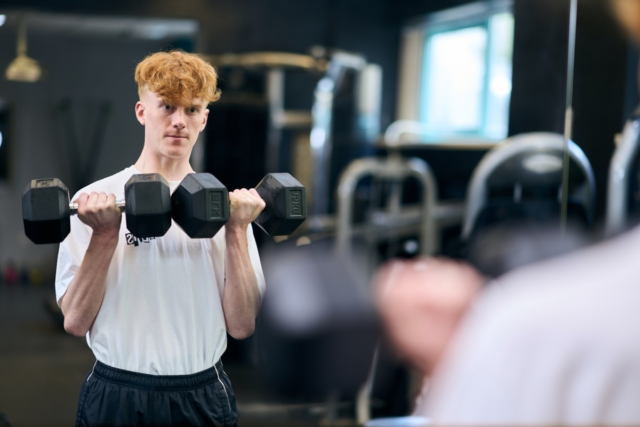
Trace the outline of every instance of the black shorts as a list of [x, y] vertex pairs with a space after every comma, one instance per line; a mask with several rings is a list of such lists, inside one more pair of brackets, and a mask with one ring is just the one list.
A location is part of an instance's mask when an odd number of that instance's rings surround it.
[[161, 376], [142, 374], [110, 367], [98, 361], [85, 379], [80, 395], [76, 422], [76, 426], [237, 426], [237, 411], [235, 398], [230, 383], [220, 361], [211, 368], [191, 375]]

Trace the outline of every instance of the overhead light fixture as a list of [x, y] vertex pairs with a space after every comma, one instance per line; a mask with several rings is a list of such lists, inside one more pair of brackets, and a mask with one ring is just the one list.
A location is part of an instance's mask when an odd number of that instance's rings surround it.
[[42, 75], [42, 69], [37, 61], [27, 56], [27, 43], [26, 22], [26, 18], [22, 13], [19, 17], [17, 44], [17, 56], [8, 66], [5, 73], [7, 80], [11, 81], [32, 82], [38, 81]]
[[0, 14], [0, 26], [1, 26], [5, 23], [6, 19], [6, 15], [2, 14]]

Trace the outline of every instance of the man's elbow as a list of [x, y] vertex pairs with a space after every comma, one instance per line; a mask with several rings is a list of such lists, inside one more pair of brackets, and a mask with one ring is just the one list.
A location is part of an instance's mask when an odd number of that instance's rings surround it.
[[67, 333], [76, 337], [84, 337], [88, 331], [88, 328], [87, 328], [71, 316], [65, 316], [64, 321], [64, 328]]
[[251, 322], [241, 325], [237, 325], [233, 327], [229, 328], [228, 333], [230, 336], [237, 340], [241, 340], [245, 339], [249, 337], [254, 334], [255, 328], [255, 322]]

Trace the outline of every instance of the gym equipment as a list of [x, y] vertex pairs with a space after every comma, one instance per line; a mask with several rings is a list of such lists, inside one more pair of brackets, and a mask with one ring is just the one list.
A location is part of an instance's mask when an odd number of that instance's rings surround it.
[[[217, 179], [213, 175], [206, 173], [194, 173], [186, 176], [171, 196], [172, 216], [175, 222], [192, 238], [212, 238], [229, 219], [230, 207], [227, 188]], [[265, 176], [255, 188], [266, 204], [265, 208], [254, 222], [269, 235], [290, 235], [306, 218], [306, 194], [304, 186], [288, 173], [272, 173]]]
[[639, 165], [640, 159], [638, 147], [640, 146], [640, 106], [631, 115], [627, 121], [610, 163], [608, 187], [605, 233], [608, 236], [613, 236], [638, 223], [638, 214], [640, 210], [640, 182]]
[[257, 191], [266, 204], [265, 208], [256, 220], [255, 223], [269, 235], [290, 235], [306, 218], [306, 194], [305, 187], [292, 176], [287, 173], [273, 173], [265, 176], [256, 187]]
[[292, 238], [266, 249], [261, 263], [269, 286], [258, 321], [257, 334], [259, 366], [274, 390], [286, 396], [301, 398], [325, 398], [333, 392], [343, 396], [354, 395], [366, 379], [372, 362], [376, 342], [379, 338], [379, 326], [375, 311], [367, 292], [367, 276], [360, 262], [352, 263], [334, 251], [334, 242], [329, 240], [298, 247]]
[[[369, 247], [376, 247], [375, 251], [365, 251], [368, 257], [362, 265], [366, 265], [373, 270], [381, 261], [377, 248], [381, 241], [396, 241], [404, 237], [418, 235], [420, 243], [418, 247], [421, 255], [427, 256], [434, 255], [438, 250], [438, 241], [436, 233], [435, 209], [438, 198], [437, 183], [428, 164], [419, 158], [403, 159], [397, 149], [385, 139], [390, 149], [389, 157], [383, 158], [364, 158], [355, 160], [348, 165], [341, 175], [338, 187], [338, 203], [336, 249], [344, 259], [349, 259], [353, 253], [352, 238], [363, 236]], [[389, 369], [389, 365], [379, 361], [380, 350], [376, 348], [373, 352], [373, 359], [367, 379], [357, 396], [356, 405], [356, 416], [359, 426], [371, 418], [371, 404], [375, 379], [375, 372], [379, 369]], [[380, 196], [384, 193], [382, 184], [388, 184], [389, 193], [381, 207], [375, 201], [370, 205], [363, 224], [358, 225], [354, 224], [355, 196], [358, 183], [368, 176], [373, 177], [371, 192]], [[402, 204], [403, 184], [410, 178], [416, 179], [422, 189], [420, 202], [410, 206]]]
[[[347, 254], [350, 250], [352, 236], [357, 234], [353, 227], [354, 195], [358, 184], [365, 176], [371, 176], [379, 180], [385, 180], [393, 183], [392, 193], [389, 197], [385, 208], [371, 214], [371, 227], [365, 227], [365, 233], [370, 236], [375, 234], [382, 238], [392, 238], [410, 234], [417, 230], [420, 237], [420, 248], [421, 254], [426, 256], [435, 254], [438, 249], [433, 211], [437, 198], [437, 187], [435, 179], [427, 163], [418, 158], [404, 159], [395, 151], [386, 158], [366, 158], [358, 159], [349, 164], [342, 174], [338, 186], [338, 206], [337, 239], [338, 249]], [[416, 215], [410, 216], [401, 206], [401, 191], [403, 182], [411, 177], [419, 181], [423, 191], [423, 196]]]
[[[231, 127], [236, 123], [258, 122], [265, 125], [266, 147], [252, 147], [264, 153], [265, 170], [279, 170], [286, 161], [295, 175], [311, 189], [312, 198], [309, 202], [309, 210], [316, 216], [325, 216], [332, 208], [332, 192], [336, 174], [342, 167], [342, 163], [369, 152], [380, 132], [380, 118], [382, 83], [382, 70], [380, 66], [369, 62], [361, 54], [314, 46], [309, 55], [275, 52], [229, 53], [205, 57], [218, 68], [222, 76], [229, 74], [223, 83], [227, 101], [231, 93], [236, 97], [232, 104], [217, 104], [217, 108], [224, 109], [235, 118], [213, 128]], [[212, 156], [208, 169], [220, 171], [222, 180], [231, 183], [235, 175], [246, 176], [244, 172], [235, 173], [239, 167], [213, 163], [229, 156], [221, 151], [219, 156]], [[309, 103], [303, 95], [305, 84], [313, 97], [313, 105], [304, 110], [291, 109], [289, 96], [285, 97], [285, 87], [294, 81], [295, 92], [301, 92], [292, 99], [301, 106]], [[265, 99], [267, 108], [263, 116], [256, 114], [256, 99]], [[215, 137], [227, 139], [232, 132], [226, 131]], [[224, 146], [216, 143], [213, 148], [222, 150]], [[260, 167], [254, 167], [248, 173], [254, 173]], [[264, 98], [255, 96], [260, 92], [264, 93]], [[246, 107], [244, 112], [239, 108], [243, 103]], [[241, 135], [249, 135], [244, 129]], [[344, 141], [349, 141], [348, 150]], [[247, 168], [244, 161], [241, 168]], [[243, 137], [238, 142], [243, 143]]]
[[0, 412], [0, 427], [11, 427], [11, 425], [8, 418], [5, 414]]
[[461, 253], [472, 264], [486, 275], [496, 277], [515, 267], [520, 266], [584, 246], [585, 236], [580, 235], [592, 225], [595, 211], [595, 178], [590, 163], [581, 149], [571, 140], [568, 144], [568, 155], [572, 163], [569, 172], [568, 211], [570, 220], [568, 230], [561, 230], [561, 209], [563, 162], [565, 139], [559, 134], [541, 132], [518, 135], [510, 138], [487, 153], [474, 172], [468, 191], [466, 211], [462, 234], [463, 245]]
[[[26, 236], [36, 244], [61, 243], [70, 232], [70, 216], [78, 213], [78, 203], [70, 203], [69, 190], [60, 179], [33, 179], [24, 191], [22, 198], [23, 220]], [[139, 238], [159, 237], [165, 234], [171, 226], [171, 209], [170, 190], [167, 181], [159, 174], [135, 174], [125, 183], [125, 201], [117, 201], [117, 206], [125, 212], [127, 227], [132, 234]]]
[[[547, 196], [547, 190], [552, 190], [551, 201], [557, 202], [561, 181], [564, 138], [559, 134], [540, 132], [519, 135], [510, 138], [487, 153], [474, 172], [468, 191], [467, 203], [462, 235], [463, 239], [467, 239], [475, 228], [482, 210], [486, 208], [492, 195], [501, 195], [504, 189], [508, 189], [510, 202], [523, 205], [528, 199], [528, 188], [544, 187], [544, 194], [531, 191], [532, 198], [538, 200]], [[589, 161], [582, 150], [573, 141], [569, 141], [569, 156], [578, 167], [583, 183], [581, 189], [578, 185], [572, 198], [580, 205], [587, 223], [591, 225], [595, 212], [595, 177]]]
[[191, 238], [212, 238], [228, 220], [230, 213], [228, 194], [228, 190], [219, 180], [209, 173], [191, 173], [186, 176], [171, 196], [172, 218]]

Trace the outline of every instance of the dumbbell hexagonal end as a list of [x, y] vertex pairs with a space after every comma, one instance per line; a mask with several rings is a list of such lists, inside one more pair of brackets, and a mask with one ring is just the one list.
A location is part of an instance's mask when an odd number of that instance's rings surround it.
[[193, 173], [186, 176], [171, 196], [172, 210], [172, 216], [175, 222], [192, 238], [212, 238], [229, 219], [229, 207], [228, 190], [219, 180], [209, 173]]
[[30, 240], [37, 244], [61, 243], [70, 232], [69, 195], [68, 189], [58, 178], [33, 180], [27, 185], [23, 193], [22, 202], [23, 221], [25, 233]]
[[306, 191], [304, 186], [292, 176], [287, 173], [271, 173], [266, 175], [260, 183], [256, 186], [256, 190], [266, 203], [266, 207], [256, 220], [255, 223], [267, 233], [272, 236], [283, 235], [290, 235], [306, 218]]
[[134, 174], [125, 185], [125, 208], [127, 227], [134, 236], [141, 238], [159, 237], [165, 235], [171, 225], [171, 204], [170, 189], [166, 180], [158, 173], [150, 174]]

